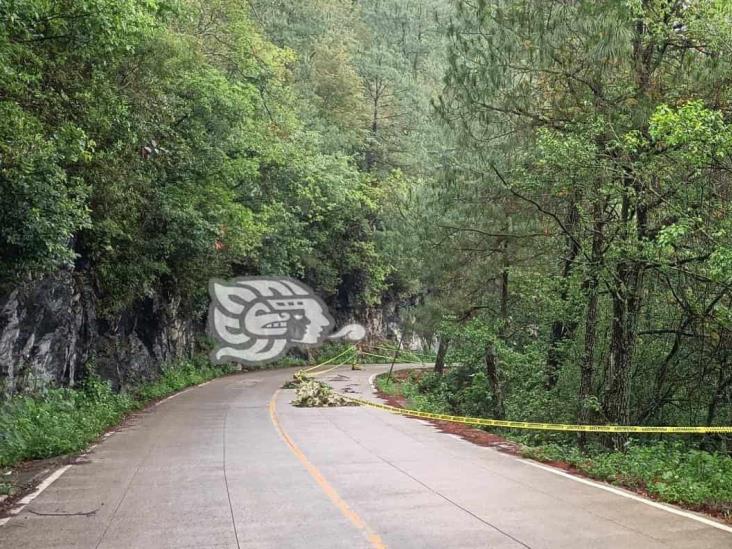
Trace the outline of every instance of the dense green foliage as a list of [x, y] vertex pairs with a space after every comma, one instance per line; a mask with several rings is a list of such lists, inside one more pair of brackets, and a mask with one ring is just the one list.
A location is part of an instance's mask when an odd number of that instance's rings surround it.
[[80, 389], [58, 388], [49, 389], [41, 394], [16, 396], [0, 404], [0, 467], [11, 466], [22, 460], [46, 458], [80, 451], [97, 438], [107, 429], [118, 424], [127, 413], [141, 408], [148, 403], [189, 386], [198, 384], [228, 372], [228, 368], [211, 366], [204, 360], [197, 359], [163, 367], [160, 377], [156, 381], [146, 383], [130, 392], [114, 393], [109, 383], [94, 376], [88, 376]]
[[[272, 44], [253, 21], [246, 2], [181, 0], [70, 1], [18, 0], [0, 4], [0, 148], [0, 274], [5, 284], [43, 275], [65, 266], [88, 272], [99, 289], [109, 315], [154, 292], [179, 295], [190, 306], [200, 305], [209, 276], [236, 274], [284, 274], [301, 277], [332, 297], [343, 283], [353, 288], [355, 305], [378, 302], [390, 269], [376, 251], [375, 237], [386, 192], [392, 184], [388, 170], [373, 175], [359, 169], [361, 154], [352, 144], [365, 138], [333, 140], [334, 132], [355, 132], [354, 121], [337, 119], [314, 125], [312, 111], [350, 114], [362, 98], [359, 84], [344, 88], [340, 82], [322, 82], [306, 95], [293, 81], [304, 53]], [[353, 67], [343, 65], [344, 77], [353, 76]], [[341, 253], [330, 253], [336, 241]]]
[[[558, 2], [551, 0], [460, 0], [446, 30], [448, 39], [445, 86], [436, 105], [453, 143], [447, 162], [413, 199], [401, 233], [420, 253], [418, 272], [424, 300], [419, 316], [423, 333], [438, 335], [441, 351], [437, 371], [446, 363], [462, 365], [435, 388], [453, 403], [490, 416], [551, 421], [633, 424], [730, 424], [732, 420], [732, 309], [730, 183], [732, 152], [732, 98], [728, 84], [732, 71], [732, 9], [727, 1], [669, 2], [665, 0], [594, 2]], [[723, 437], [706, 437], [704, 445], [721, 449], [728, 444]], [[619, 447], [624, 437], [608, 441]]]

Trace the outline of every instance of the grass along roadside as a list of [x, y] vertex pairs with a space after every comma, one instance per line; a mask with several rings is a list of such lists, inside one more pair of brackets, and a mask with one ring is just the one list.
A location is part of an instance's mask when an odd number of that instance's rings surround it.
[[[537, 437], [505, 429], [481, 429], [493, 433], [499, 432], [501, 437], [518, 444], [518, 452], [521, 456], [554, 465], [591, 478], [627, 488], [660, 501], [680, 505], [689, 509], [708, 513], [728, 522], [732, 522], [732, 458], [727, 455], [699, 450], [677, 439], [654, 441], [632, 438], [624, 451], [609, 451], [599, 444], [591, 444], [583, 451], [569, 441], [537, 443]], [[459, 414], [443, 399], [421, 390], [417, 375], [402, 370], [398, 376], [388, 377], [382, 374], [375, 379], [376, 386], [383, 395], [399, 397], [406, 408], [437, 413]]]
[[[126, 392], [114, 392], [109, 383], [94, 375], [89, 375], [80, 388], [52, 388], [38, 394], [15, 396], [0, 404], [0, 469], [8, 469], [24, 461], [41, 459], [80, 452], [107, 430], [120, 423], [127, 414], [141, 409], [152, 402], [188, 387], [201, 383], [233, 371], [230, 367], [213, 366], [204, 359], [196, 358], [164, 367], [159, 378]], [[13, 489], [0, 477], [0, 494], [9, 492]]]

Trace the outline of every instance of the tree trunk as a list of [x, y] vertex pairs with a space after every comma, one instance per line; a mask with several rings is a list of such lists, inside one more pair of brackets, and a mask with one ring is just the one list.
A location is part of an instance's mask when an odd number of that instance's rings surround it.
[[381, 83], [377, 81], [374, 85], [374, 90], [372, 96], [372, 119], [370, 127], [370, 137], [371, 141], [367, 143], [367, 148], [365, 152], [364, 165], [364, 171], [369, 173], [372, 172], [377, 160], [377, 153], [376, 149], [377, 145], [377, 137], [379, 130], [379, 108], [382, 89]]
[[[713, 425], [716, 418], [719, 404], [723, 401], [732, 383], [732, 376], [727, 377], [725, 374], [728, 369], [728, 364], [726, 360], [721, 362], [716, 385], [714, 393], [711, 400], [708, 405], [707, 412], [706, 425], [709, 426]], [[720, 441], [720, 435], [708, 435], [703, 438], [701, 445], [702, 449], [713, 451]]]
[[[498, 242], [501, 253], [500, 291], [500, 313], [501, 323], [499, 329], [499, 336], [502, 340], [506, 340], [509, 324], [509, 272], [510, 262], [508, 254], [508, 237], [504, 236]], [[505, 234], [511, 233], [511, 222], [509, 218], [503, 230]]]
[[[616, 272], [617, 282], [614, 286], [612, 301], [611, 346], [603, 407], [607, 421], [621, 425], [629, 425], [630, 419], [631, 375], [632, 361], [636, 339], [637, 318], [640, 307], [640, 288], [642, 276], [642, 269], [640, 264], [622, 261]], [[618, 450], [624, 443], [628, 436], [614, 436], [611, 445]]]
[[[594, 362], [594, 350], [597, 336], [598, 314], [598, 273], [602, 256], [602, 249], [604, 242], [604, 221], [603, 217], [604, 203], [597, 201], [593, 208], [593, 231], [591, 264], [589, 268], [589, 274], [585, 283], [586, 292], [588, 299], [585, 322], [585, 330], [584, 347], [580, 369], [578, 424], [590, 424], [591, 410], [589, 406], [589, 399], [593, 394]], [[587, 433], [582, 432], [579, 436], [580, 447], [586, 446]]]
[[505, 340], [507, 334], [509, 319], [508, 309], [509, 287], [509, 273], [507, 267], [504, 267], [501, 272], [501, 287], [500, 310], [501, 318], [500, 337]]
[[449, 346], [450, 341], [449, 337], [444, 336], [440, 338], [435, 363], [434, 372], [441, 376], [444, 372], [445, 364], [445, 359]]
[[[552, 323], [545, 367], [546, 375], [546, 388], [550, 390], [555, 387], [558, 380], [562, 362], [561, 344], [573, 336], [577, 326], [577, 322], [568, 322], [562, 319], [557, 319]], [[562, 286], [560, 294], [560, 299], [562, 303], [567, 302], [569, 278], [572, 272], [579, 250], [579, 244], [575, 236], [577, 226], [579, 222], [579, 211], [575, 200], [569, 206], [565, 222], [566, 229], [569, 233], [566, 239], [567, 250], [562, 267]]]
[[[596, 341], [598, 299], [597, 292], [593, 290], [588, 303], [586, 320], [585, 325], [585, 333], [584, 348], [580, 372], [579, 402], [578, 421], [579, 424], [590, 424], [591, 410], [589, 400], [593, 393], [594, 361], [594, 349]], [[587, 433], [581, 432], [579, 438], [580, 446], [585, 447]]]
[[[641, 305], [641, 296], [644, 267], [642, 260], [627, 256], [634, 252], [628, 250], [618, 262], [611, 287], [612, 303], [611, 344], [603, 407], [607, 420], [622, 425], [629, 425], [630, 419], [631, 378], [632, 361], [636, 340], [638, 315]], [[620, 218], [624, 229], [620, 237], [629, 244], [634, 240], [641, 244], [646, 238], [648, 210], [644, 200], [644, 190], [640, 182], [627, 172], [622, 179], [625, 189], [621, 207]], [[624, 445], [628, 435], [612, 436], [612, 446], [617, 449]], [[625, 230], [635, 220], [635, 234], [632, 238]]]
[[498, 357], [493, 343], [486, 344], [485, 356], [486, 373], [491, 385], [494, 403], [494, 411], [496, 419], [503, 419], [505, 415], [504, 401], [502, 388], [498, 373]]

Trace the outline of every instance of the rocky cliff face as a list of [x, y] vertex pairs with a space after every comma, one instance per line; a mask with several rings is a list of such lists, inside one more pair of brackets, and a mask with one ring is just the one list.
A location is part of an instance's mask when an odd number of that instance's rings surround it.
[[433, 342], [424, 339], [414, 332], [405, 332], [403, 316], [404, 312], [400, 310], [399, 304], [391, 302], [378, 307], [359, 309], [330, 309], [336, 323], [336, 330], [344, 325], [355, 322], [363, 325], [366, 329], [367, 339], [377, 341], [388, 340], [397, 345], [401, 340], [403, 348], [418, 351], [432, 349], [434, 346]]
[[93, 365], [95, 371], [118, 387], [126, 386], [146, 378], [154, 377], [163, 362], [192, 354], [196, 327], [193, 322], [180, 314], [178, 304], [157, 298], [146, 299], [114, 320], [98, 319], [96, 298], [90, 286], [81, 276], [66, 270], [38, 281], [24, 284], [0, 296], [0, 391], [5, 394], [52, 385], [72, 386], [80, 380], [86, 365]]
[[[109, 380], [115, 388], [127, 387], [155, 377], [163, 363], [187, 357], [193, 353], [196, 336], [204, 332], [204, 323], [195, 321], [182, 314], [179, 301], [157, 297], [144, 299], [112, 320], [98, 315], [97, 298], [90, 284], [78, 272], [62, 271], [38, 281], [21, 285], [4, 294], [0, 292], [0, 397], [27, 390], [35, 390], [50, 386], [74, 386], [82, 379], [85, 367], [90, 366], [103, 378]], [[370, 340], [390, 339], [395, 343], [401, 340], [403, 327], [398, 305], [391, 303], [378, 308], [358, 309], [331, 304], [331, 311], [337, 323], [336, 329], [351, 322], [361, 322], [366, 328]], [[416, 350], [430, 346], [414, 334], [407, 334], [402, 346]]]

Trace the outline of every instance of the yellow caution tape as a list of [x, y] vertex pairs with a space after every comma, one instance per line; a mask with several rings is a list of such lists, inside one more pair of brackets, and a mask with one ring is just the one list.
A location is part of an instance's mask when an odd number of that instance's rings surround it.
[[[420, 355], [414, 351], [407, 349], [401, 349], [397, 354], [397, 358], [401, 357], [406, 358], [415, 357], [422, 365], [426, 362], [433, 362], [435, 357], [425, 357]], [[385, 347], [374, 346], [373, 349], [390, 352], [391, 356], [387, 357], [380, 355], [372, 355], [374, 356], [378, 356], [382, 358], [387, 358], [391, 361], [393, 358], [394, 349], [385, 348]]]
[[[389, 362], [390, 362], [395, 359], [394, 358], [393, 356], [386, 356], [368, 352], [364, 351], [361, 351], [361, 354], [380, 358], [385, 359]], [[424, 363], [418, 355], [414, 355], [414, 359], [415, 357], [421, 364], [425, 364]], [[396, 358], [398, 359], [401, 357], [397, 356]]]
[[353, 346], [349, 346], [346, 350], [339, 354], [323, 362], [302, 370], [304, 372], [308, 372], [317, 368], [328, 364], [339, 358], [348, 352], [356, 348]]
[[346, 364], [345, 362], [342, 362], [332, 367], [325, 370], [310, 373], [308, 372], [307, 371], [305, 375], [312, 377], [318, 376], [332, 371]]
[[371, 348], [373, 349], [386, 352], [392, 356], [393, 356], [395, 352], [397, 352], [397, 357], [400, 353], [406, 352], [403, 349], [398, 351], [398, 353], [396, 349], [384, 347], [374, 346]]
[[390, 361], [394, 357], [383, 356], [385, 355], [380, 355], [364, 351], [362, 351], [361, 354], [386, 359]]
[[471, 425], [536, 430], [575, 432], [626, 433], [666, 433], [689, 434], [724, 433], [732, 433], [732, 426], [685, 426], [681, 427], [669, 426], [634, 426], [612, 425], [584, 425], [543, 423], [511, 421], [472, 417], [455, 416], [411, 410], [373, 402], [341, 394], [344, 399], [369, 407], [385, 410], [396, 414], [426, 419], [438, 420]]

